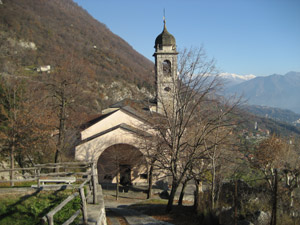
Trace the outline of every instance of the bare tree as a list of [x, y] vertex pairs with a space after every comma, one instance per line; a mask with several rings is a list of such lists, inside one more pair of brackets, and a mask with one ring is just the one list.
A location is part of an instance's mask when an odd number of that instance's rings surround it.
[[[219, 127], [227, 125], [226, 120], [219, 121], [219, 114], [215, 115], [212, 102], [217, 102], [217, 97], [216, 93], [221, 85], [214, 64], [214, 60], [208, 60], [202, 48], [198, 49], [186, 49], [180, 54], [179, 65], [179, 81], [174, 80], [174, 90], [172, 90], [172, 99], [158, 99], [162, 104], [164, 113], [160, 117], [155, 128], [159, 134], [159, 139], [164, 141], [162, 150], [157, 158], [157, 161], [160, 167], [168, 171], [172, 179], [172, 186], [167, 207], [167, 211], [171, 211], [176, 191], [179, 185], [183, 180], [187, 172], [192, 166], [195, 161], [203, 159], [208, 149], [203, 148], [206, 138]], [[231, 112], [236, 104], [228, 108], [223, 112], [225, 116]]]
[[[163, 142], [160, 138], [158, 132], [152, 132], [156, 130], [151, 126], [148, 125], [150, 124], [145, 124], [145, 126], [141, 127], [142, 131], [140, 135], [140, 139], [139, 143], [140, 149], [142, 149], [147, 162], [147, 171], [148, 177], [147, 175], [148, 182], [147, 195], [147, 199], [150, 199], [152, 196], [152, 192], [153, 180], [155, 171], [160, 169], [158, 163], [158, 158], [159, 158], [162, 151], [163, 146]], [[154, 121], [150, 115], [148, 122], [150, 121]]]
[[[283, 210], [289, 213], [293, 210], [294, 200], [294, 189], [297, 188], [298, 184], [297, 180], [299, 175], [299, 154], [295, 150], [297, 147], [290, 144], [285, 140], [274, 135], [260, 142], [254, 155], [250, 160], [251, 164], [253, 166], [261, 171], [269, 189], [272, 196], [272, 207], [271, 224], [276, 224], [277, 216], [276, 216], [279, 203], [283, 206]], [[284, 199], [284, 196], [288, 196], [288, 199]], [[279, 201], [281, 198], [281, 202]]]
[[[287, 206], [287, 210], [292, 214], [296, 208], [295, 205], [295, 189], [300, 187], [300, 182], [300, 157], [299, 140], [290, 140], [284, 155], [282, 155], [282, 159], [285, 162], [282, 171], [284, 175], [285, 187], [286, 187], [289, 200], [289, 205]], [[297, 203], [300, 204], [300, 202]]]
[[[1, 89], [2, 94], [1, 99], [1, 117], [2, 117], [0, 134], [1, 138], [4, 142], [3, 144], [9, 149], [10, 165], [11, 169], [14, 169], [15, 161], [15, 151], [17, 147], [18, 143], [17, 139], [18, 129], [17, 123], [18, 125], [19, 114], [22, 110], [22, 102], [19, 101], [21, 94], [22, 90], [21, 85], [17, 85], [16, 83], [9, 85], [2, 78], [1, 83]], [[10, 171], [10, 179], [13, 180], [14, 178], [14, 171]], [[11, 186], [14, 186], [14, 182], [11, 182]]]
[[46, 86], [47, 91], [48, 89], [48, 97], [50, 97], [50, 101], [48, 100], [49, 105], [52, 110], [56, 121], [54, 134], [57, 135], [56, 141], [56, 150], [55, 157], [54, 161], [57, 162], [61, 161], [61, 157], [63, 153], [65, 153], [66, 149], [70, 148], [70, 144], [66, 139], [67, 131], [74, 127], [75, 125], [79, 123], [80, 117], [76, 116], [76, 115], [80, 109], [79, 103], [77, 106], [76, 104], [81, 96], [81, 91], [83, 91], [86, 83], [82, 81], [89, 78], [88, 72], [84, 72], [84, 70], [81, 62], [76, 61], [71, 55], [63, 56], [58, 58], [55, 63], [55, 67], [53, 71], [47, 75]]
[[286, 145], [285, 142], [281, 139], [274, 135], [269, 138], [264, 140], [258, 145], [257, 150], [255, 153], [254, 158], [251, 159], [252, 163], [252, 165], [259, 169], [263, 174], [266, 181], [271, 191], [274, 191], [275, 183], [275, 169], [283, 168], [284, 162], [282, 159], [282, 153], [283, 155], [286, 149]]
[[[9, 154], [11, 167], [13, 170], [16, 161], [21, 168], [25, 167], [29, 164], [33, 165], [35, 161], [45, 157], [45, 153], [40, 149], [48, 149], [47, 146], [50, 133], [46, 124], [45, 123], [45, 117], [42, 118], [37, 104], [32, 95], [33, 91], [29, 92], [30, 84], [26, 80], [16, 79], [6, 79], [2, 78], [0, 82], [1, 91], [0, 98], [1, 103], [0, 110], [0, 115], [1, 119], [0, 126], [0, 135], [2, 142], [2, 148], [9, 151]], [[11, 172], [11, 179], [14, 178], [12, 170]]]
[[[217, 124], [216, 128], [208, 135], [204, 141], [204, 147], [206, 150], [207, 155], [206, 155], [209, 162], [209, 166], [211, 178], [209, 181], [211, 189], [210, 194], [211, 210], [214, 210], [218, 192], [217, 185], [221, 178], [221, 174], [225, 174], [225, 166], [232, 162], [234, 157], [232, 153], [232, 149], [235, 141], [232, 136], [234, 125], [238, 123], [238, 121], [232, 118], [235, 113], [234, 110], [239, 105], [240, 101], [236, 100], [234, 104], [227, 101], [222, 101], [219, 97], [218, 102], [213, 103], [214, 107], [213, 113], [217, 119]], [[228, 159], [230, 155], [231, 160]]]

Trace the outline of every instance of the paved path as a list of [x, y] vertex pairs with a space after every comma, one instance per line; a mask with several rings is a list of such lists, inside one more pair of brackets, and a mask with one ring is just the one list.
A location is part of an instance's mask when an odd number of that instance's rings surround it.
[[120, 225], [119, 218], [119, 216], [111, 210], [108, 208], [106, 210], [106, 218], [108, 218], [110, 220], [111, 224], [112, 225]]
[[118, 218], [117, 220], [118, 216], [119, 216], [123, 217], [127, 222], [130, 225], [172, 225], [172, 224], [165, 222], [164, 222], [157, 220], [150, 216], [148, 216], [137, 211], [136, 210], [128, 209], [128, 205], [122, 205], [115, 202], [110, 202], [106, 201], [105, 204], [107, 215], [112, 225], [120, 225]]

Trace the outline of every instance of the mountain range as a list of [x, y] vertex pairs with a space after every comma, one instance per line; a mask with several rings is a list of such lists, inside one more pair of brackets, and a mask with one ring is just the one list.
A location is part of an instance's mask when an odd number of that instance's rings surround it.
[[246, 81], [237, 83], [230, 83], [230, 79], [228, 80], [230, 84], [226, 86], [225, 90], [226, 94], [235, 94], [240, 95], [246, 100], [249, 105], [254, 105], [265, 106], [284, 109], [292, 110], [293, 112], [300, 113], [300, 72], [291, 71], [285, 74], [286, 75], [274, 74], [269, 76], [261, 77], [255, 77]]

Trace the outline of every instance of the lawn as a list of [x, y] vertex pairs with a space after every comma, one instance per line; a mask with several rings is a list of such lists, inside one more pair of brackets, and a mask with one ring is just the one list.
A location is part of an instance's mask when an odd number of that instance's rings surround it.
[[[44, 216], [52, 209], [65, 199], [68, 195], [72, 194], [73, 190], [61, 190], [57, 191], [38, 191], [34, 193], [29, 195], [11, 194], [0, 194], [0, 225], [34, 225], [41, 224], [41, 218]], [[61, 224], [80, 208], [80, 199], [81, 198], [77, 197], [70, 202], [59, 212], [54, 216], [54, 220], [55, 224]]]

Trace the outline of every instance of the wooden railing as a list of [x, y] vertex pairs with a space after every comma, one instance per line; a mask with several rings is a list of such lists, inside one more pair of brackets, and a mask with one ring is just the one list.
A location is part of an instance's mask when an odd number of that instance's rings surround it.
[[[50, 177], [71, 176], [69, 175], [77, 176], [75, 180], [81, 180], [83, 181], [78, 188], [78, 192], [76, 192], [70, 195], [62, 202], [43, 217], [43, 221], [48, 223], [50, 225], [54, 225], [54, 221], [53, 216], [58, 212], [68, 203], [72, 200], [79, 195], [81, 200], [81, 209], [77, 210], [70, 218], [63, 223], [65, 225], [72, 223], [78, 216], [82, 212], [83, 219], [83, 223], [86, 224], [88, 220], [87, 215], [87, 199], [92, 195], [93, 204], [98, 204], [97, 191], [97, 174], [94, 162], [67, 162], [63, 163], [57, 163], [39, 164], [34, 167], [28, 168], [20, 168], [0, 170], [0, 172], [21, 171], [34, 171], [31, 174], [23, 176], [25, 178], [21, 180], [14, 179], [9, 182], [15, 182], [37, 181], [37, 187], [41, 189], [40, 179], [43, 177]], [[85, 195], [84, 186], [89, 183], [89, 187], [87, 191], [87, 195]], [[74, 169], [80, 170], [84, 169], [87, 171], [83, 172], [69, 171]], [[8, 181], [0, 181], [1, 182], [8, 182]], [[55, 170], [56, 172], [52, 172]]]
[[[65, 176], [77, 175], [80, 176], [86, 176], [90, 175], [91, 171], [81, 172], [77, 172], [73, 170], [78, 169], [91, 169], [92, 167], [93, 162], [66, 162], [62, 163], [58, 163], [38, 164], [33, 167], [23, 168], [6, 169], [0, 170], [0, 175], [4, 172], [14, 172], [19, 171], [23, 172], [27, 171], [30, 172], [26, 174], [22, 174], [22, 179], [20, 179], [0, 180], [0, 183], [5, 183], [9, 182], [12, 184], [15, 182], [39, 181], [40, 177]], [[86, 180], [83, 178], [77, 178], [77, 180]], [[52, 172], [55, 170], [57, 172]], [[70, 170], [68, 171], [65, 170]]]
[[[81, 199], [81, 210], [77, 210], [70, 218], [63, 223], [63, 225], [67, 225], [71, 223], [77, 218], [80, 213], [81, 212], [82, 212], [83, 220], [83, 224], [87, 224], [88, 219], [87, 214], [87, 198], [91, 195], [92, 191], [91, 188], [88, 192], [86, 197], [85, 195], [84, 186], [89, 182], [91, 182], [92, 177], [89, 177], [79, 186], [78, 191], [69, 196], [62, 202], [57, 206], [49, 212], [48, 212], [46, 216], [43, 217], [43, 221], [48, 223], [50, 225], [54, 225], [54, 215], [59, 212], [62, 208], [76, 197], [79, 195]], [[97, 190], [97, 186], [96, 188], [93, 188], [93, 190]], [[97, 194], [94, 191], [93, 195]]]

